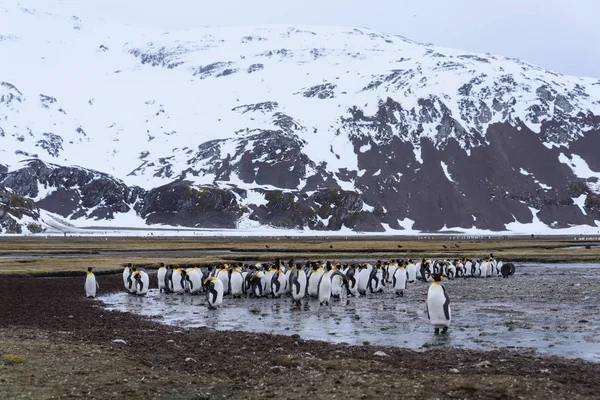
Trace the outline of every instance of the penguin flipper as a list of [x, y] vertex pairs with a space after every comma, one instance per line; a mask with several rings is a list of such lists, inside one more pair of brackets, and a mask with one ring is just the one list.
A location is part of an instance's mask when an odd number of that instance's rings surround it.
[[447, 294], [445, 287], [442, 286], [444, 292], [445, 300], [443, 307], [445, 316], [448, 321], [450, 320], [449, 304], [450, 302], [449, 297]]

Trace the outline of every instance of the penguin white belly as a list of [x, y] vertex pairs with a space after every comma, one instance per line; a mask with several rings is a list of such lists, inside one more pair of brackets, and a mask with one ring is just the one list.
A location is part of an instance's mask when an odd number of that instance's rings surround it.
[[383, 271], [378, 269], [374, 276], [371, 280], [371, 292], [376, 293], [382, 292], [383, 290], [384, 279], [383, 276]]
[[267, 296], [268, 295], [272, 293], [272, 285], [271, 285], [274, 272], [275, 271], [269, 271], [265, 272], [262, 279], [263, 285], [263, 295]]
[[308, 285], [308, 295], [312, 297], [316, 297], [317, 295], [320, 280], [323, 275], [323, 270], [317, 270], [312, 273], [309, 278]]
[[289, 283], [290, 274], [290, 270], [289, 270], [284, 273], [285, 288], [284, 286], [284, 289], [283, 294], [290, 294], [291, 290]]
[[435, 328], [449, 327], [451, 322], [451, 312], [448, 298], [444, 288], [438, 283], [434, 281], [429, 288], [427, 298], [427, 309], [430, 322]]
[[321, 305], [325, 304], [328, 305], [331, 297], [331, 283], [330, 272], [327, 272], [322, 275], [318, 285], [318, 295], [317, 293], [318, 300]]
[[188, 273], [188, 277], [190, 288], [190, 293], [193, 294], [199, 293], [202, 289], [202, 277], [199, 271], [197, 270], [192, 270]]
[[277, 298], [281, 296], [285, 291], [287, 287], [287, 283], [285, 279], [285, 274], [280, 272], [272, 275], [271, 288], [271, 292], [273, 296], [273, 297]]
[[334, 275], [331, 279], [331, 296], [339, 299], [341, 296], [344, 283], [344, 278], [340, 275]]
[[241, 297], [243, 294], [243, 287], [244, 279], [241, 273], [237, 271], [232, 271], [232, 273], [230, 279], [230, 291], [232, 296], [235, 297]]
[[91, 271], [87, 275], [85, 282], [85, 292], [87, 297], [90, 298], [95, 298], [96, 294], [97, 286], [97, 282], [95, 276]]
[[264, 292], [264, 284], [265, 274], [261, 272], [257, 272], [251, 279], [250, 284], [252, 289], [252, 294], [257, 297], [262, 297]]
[[218, 280], [220, 280], [223, 286], [223, 290], [224, 294], [229, 292], [229, 275], [227, 270], [220, 270], [217, 274], [216, 276]]
[[447, 269], [447, 275], [450, 277], [448, 278], [452, 278], [456, 277], [456, 268], [455, 266], [451, 264]]
[[214, 308], [219, 307], [222, 303], [223, 299], [224, 289], [222, 282], [218, 278], [212, 282], [212, 284], [207, 291], [207, 300], [210, 307]]
[[127, 279], [127, 282], [126, 287], [129, 293], [132, 294], [136, 294], [137, 290], [136, 288], [136, 284], [133, 273], [130, 273], [130, 274]]
[[157, 275], [159, 292], [163, 292], [165, 288], [165, 282], [166, 268], [164, 267], [160, 267], [158, 270]]
[[487, 272], [486, 276], [488, 277], [492, 277], [493, 276], [494, 268], [494, 264], [492, 262], [488, 262], [487, 268]]
[[179, 294], [183, 294], [185, 290], [184, 282], [182, 282], [182, 275], [180, 271], [174, 269], [172, 277], [173, 287], [173, 292]]
[[412, 263], [407, 266], [408, 280], [408, 282], [413, 283], [417, 280], [417, 268], [415, 264]]
[[139, 271], [140, 280], [138, 283], [136, 280], [136, 294], [139, 295], [145, 295], [148, 293], [149, 287], [149, 281], [150, 283], [149, 277], [147, 273], [143, 271], [141, 271], [140, 273]]
[[296, 280], [292, 283], [290, 288], [293, 300], [298, 301], [302, 300], [305, 296], [307, 283], [307, 277], [304, 271], [300, 270], [297, 275]]
[[407, 281], [407, 271], [403, 268], [398, 268], [395, 272], [393, 278], [393, 287], [397, 295], [403, 295], [404, 290], [406, 289]]
[[388, 267], [388, 273], [386, 281], [388, 283], [393, 284], [393, 277], [399, 267], [397, 264], [395, 264]]
[[370, 275], [371, 273], [369, 269], [365, 268], [365, 269], [360, 270], [358, 274], [358, 292], [362, 294], [365, 294], [367, 290], [369, 283], [370, 279]]
[[480, 263], [479, 268], [479, 275], [481, 278], [485, 278], [487, 274], [487, 262], [483, 262], [485, 263]]
[[496, 271], [496, 275], [498, 276], [502, 276], [501, 271], [502, 265], [503, 267], [503, 263], [504, 262], [500, 261], [496, 263], [495, 267]]
[[126, 267], [123, 272], [123, 278], [124, 286], [126, 290], [129, 290], [128, 282], [128, 278], [130, 273], [130, 269], [127, 267]]
[[472, 263], [468, 261], [464, 264], [464, 275], [468, 277], [470, 277], [472, 274]]
[[444, 289], [438, 282], [432, 283], [427, 292], [427, 313], [430, 321], [434, 328], [440, 328], [449, 327], [452, 320], [452, 315], [450, 311], [450, 302]]

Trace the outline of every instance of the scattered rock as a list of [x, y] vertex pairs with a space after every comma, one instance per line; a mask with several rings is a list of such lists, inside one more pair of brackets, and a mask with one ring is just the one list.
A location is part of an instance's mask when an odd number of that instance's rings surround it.
[[374, 353], [374, 356], [383, 357], [387, 357], [389, 356], [385, 353], [381, 351], [378, 351]]
[[482, 368], [486, 368], [490, 366], [491, 364], [491, 362], [486, 360], [479, 363], [475, 364], [475, 367]]

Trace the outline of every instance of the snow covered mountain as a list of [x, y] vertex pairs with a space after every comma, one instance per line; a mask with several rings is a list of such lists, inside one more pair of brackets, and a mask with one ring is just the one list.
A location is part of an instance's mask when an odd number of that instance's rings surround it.
[[[135, 28], [72, 12], [68, 4], [31, 8], [13, 0], [0, 4], [0, 192], [31, 199], [39, 209], [79, 225], [167, 224], [194, 227], [248, 228], [266, 225], [284, 228], [368, 231], [437, 231], [449, 228], [518, 231], [530, 223], [550, 231], [559, 228], [600, 226], [600, 80], [560, 75], [516, 59], [437, 47], [363, 29], [286, 26], [228, 27], [166, 32]], [[47, 224], [37, 213], [20, 224], [31, 225], [31, 218]]]

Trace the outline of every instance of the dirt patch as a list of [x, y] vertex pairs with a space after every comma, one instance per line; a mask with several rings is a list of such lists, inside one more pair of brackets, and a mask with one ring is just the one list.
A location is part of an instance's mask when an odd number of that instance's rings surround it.
[[[597, 379], [600, 369], [599, 364], [556, 358], [539, 358], [530, 353], [502, 351], [483, 352], [434, 348], [417, 351], [387, 347], [336, 345], [324, 342], [303, 340], [298, 337], [239, 332], [222, 332], [204, 328], [182, 329], [161, 325], [133, 314], [105, 311], [97, 301], [90, 301], [83, 296], [83, 280], [79, 277], [65, 278], [1, 278], [0, 283], [0, 352], [19, 355], [27, 359], [23, 365], [1, 365], [0, 398], [74, 398], [78, 397], [97, 398], [329, 398], [333, 396], [351, 398], [395, 397], [410, 398], [549, 398], [558, 399], [597, 398], [600, 383]], [[121, 291], [121, 276], [103, 276], [102, 291]], [[386, 355], [375, 355], [379, 350]]]

